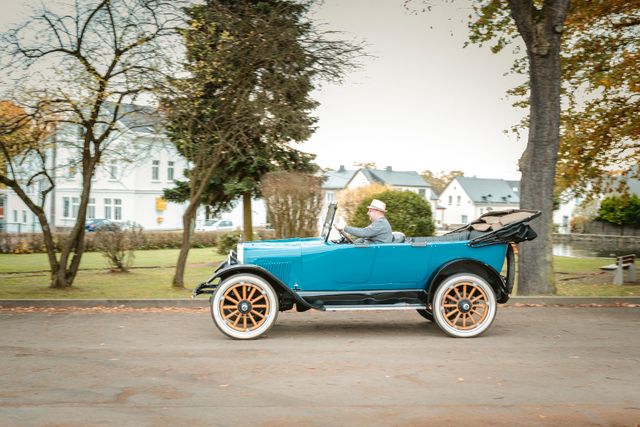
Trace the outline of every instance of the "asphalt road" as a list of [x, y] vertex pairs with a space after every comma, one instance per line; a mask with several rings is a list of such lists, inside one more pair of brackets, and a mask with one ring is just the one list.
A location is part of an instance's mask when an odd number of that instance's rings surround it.
[[212, 324], [208, 311], [198, 309], [164, 310], [140, 310], [0, 311], [0, 426], [174, 426], [423, 425], [622, 425], [637, 426], [640, 422], [640, 308], [512, 307], [499, 308], [497, 319], [487, 334], [475, 339], [452, 339], [414, 312], [282, 313], [267, 337], [253, 341], [234, 341], [224, 337]]

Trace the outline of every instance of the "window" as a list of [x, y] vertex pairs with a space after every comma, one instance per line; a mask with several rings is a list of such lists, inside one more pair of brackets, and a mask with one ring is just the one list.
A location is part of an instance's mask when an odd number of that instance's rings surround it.
[[327, 191], [326, 194], [326, 201], [327, 203], [331, 203], [334, 202], [335, 198], [335, 193], [332, 191]]
[[168, 161], [167, 172], [167, 180], [169, 181], [173, 181], [174, 179], [174, 168], [175, 162], [173, 161]]
[[63, 197], [63, 215], [61, 215], [65, 218], [69, 218], [70, 216], [70, 198], [68, 197]]
[[426, 190], [424, 189], [419, 189], [418, 192], [419, 195], [423, 197], [426, 197]]
[[457, 205], [459, 206], [461, 203], [461, 196], [457, 196]]
[[113, 199], [114, 205], [114, 220], [118, 221], [122, 219], [122, 200], [120, 199]]
[[18, 212], [17, 210], [13, 210], [13, 222], [16, 223], [18, 222]]
[[22, 210], [22, 223], [26, 224], [27, 222], [27, 212], [26, 210]]
[[89, 198], [89, 200], [87, 208], [87, 219], [94, 219], [95, 217], [95, 198]]
[[112, 180], [117, 180], [118, 174], [117, 160], [111, 160], [110, 164], [109, 165], [109, 179]]
[[452, 201], [453, 197], [452, 196], [448, 196], [448, 205], [452, 205]]
[[461, 223], [463, 224], [467, 224], [468, 220], [467, 215], [462, 215], [461, 218]]
[[484, 209], [482, 208], [480, 208], [480, 214], [481, 216], [484, 212], [483, 213]]
[[72, 218], [77, 218], [77, 216], [79, 208], [79, 199], [78, 197], [74, 197], [72, 198], [71, 199], [71, 212]]
[[153, 160], [152, 163], [152, 180], [154, 181], [158, 181], [159, 179], [160, 161], [158, 160]]
[[112, 199], [110, 198], [105, 198], [104, 201], [104, 218], [107, 219], [111, 219], [112, 217]]

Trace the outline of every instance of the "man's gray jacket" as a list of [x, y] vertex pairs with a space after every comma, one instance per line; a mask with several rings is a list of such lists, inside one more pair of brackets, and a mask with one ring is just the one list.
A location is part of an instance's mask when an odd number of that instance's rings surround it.
[[388, 221], [384, 216], [374, 221], [368, 226], [364, 228], [360, 228], [345, 226], [344, 231], [356, 237], [361, 238], [365, 241], [376, 243], [391, 243], [393, 239], [392, 230]]

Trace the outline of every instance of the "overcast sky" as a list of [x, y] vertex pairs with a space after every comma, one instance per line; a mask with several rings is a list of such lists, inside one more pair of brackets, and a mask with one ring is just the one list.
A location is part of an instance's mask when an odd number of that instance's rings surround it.
[[[439, 0], [432, 2], [438, 5], [430, 12], [412, 14], [405, 9], [403, 0], [326, 0], [315, 10], [314, 19], [325, 24], [324, 29], [343, 31], [345, 38], [361, 40], [367, 44], [367, 51], [375, 57], [364, 59], [360, 69], [348, 75], [341, 85], [325, 84], [313, 95], [321, 104], [317, 111], [318, 129], [309, 141], [297, 147], [301, 150], [317, 154], [317, 162], [324, 168], [353, 167], [354, 162], [375, 162], [380, 169], [390, 165], [396, 170], [435, 171], [463, 170], [465, 175], [492, 178], [519, 179], [517, 163], [527, 141], [517, 141], [515, 135], [502, 132], [521, 119], [526, 112], [511, 106], [512, 100], [505, 99], [505, 91], [518, 83], [520, 78], [505, 75], [514, 58], [510, 52], [493, 55], [488, 48], [462, 47], [467, 37], [466, 16], [470, 13], [468, 1], [455, 1], [451, 5]], [[0, 16], [0, 30], [23, 20], [28, 12], [26, 0], [0, 0], [3, 12]], [[420, 0], [413, 4], [421, 6]]]

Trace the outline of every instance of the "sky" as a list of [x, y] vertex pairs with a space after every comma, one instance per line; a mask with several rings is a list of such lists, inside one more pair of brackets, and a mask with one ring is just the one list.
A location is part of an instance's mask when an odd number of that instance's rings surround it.
[[[503, 132], [521, 120], [527, 111], [511, 106], [513, 100], [506, 98], [506, 91], [522, 81], [522, 77], [505, 75], [515, 58], [509, 49], [499, 54], [492, 54], [488, 47], [462, 46], [467, 39], [466, 17], [470, 14], [470, 2], [465, 0], [449, 2], [434, 0], [432, 11], [412, 13], [405, 8], [403, 0], [325, 0], [316, 7], [311, 17], [326, 30], [341, 31], [344, 39], [363, 41], [370, 57], [362, 59], [360, 68], [346, 75], [342, 84], [323, 83], [312, 95], [320, 104], [314, 114], [318, 119], [317, 128], [310, 140], [295, 147], [301, 150], [316, 154], [320, 167], [337, 169], [341, 165], [353, 170], [355, 162], [374, 162], [380, 169], [390, 166], [395, 170], [431, 171], [435, 172], [461, 170], [468, 176], [488, 178], [520, 179], [517, 162], [525, 147], [526, 139], [518, 141], [515, 134]], [[0, 32], [24, 19], [28, 12], [26, 0], [1, 0]], [[415, 7], [422, 7], [422, 0], [414, 0]]]

